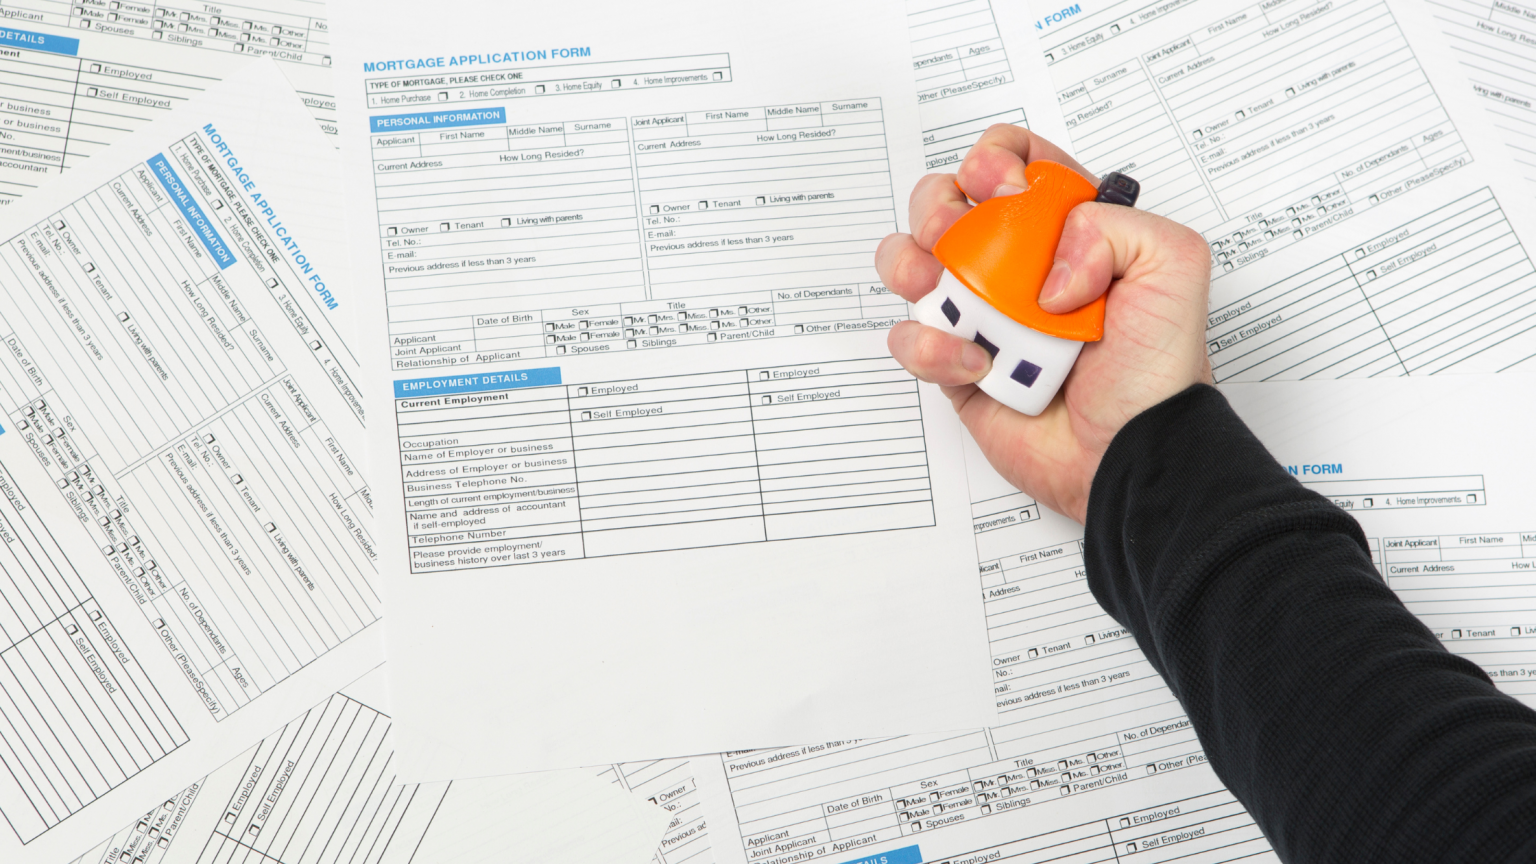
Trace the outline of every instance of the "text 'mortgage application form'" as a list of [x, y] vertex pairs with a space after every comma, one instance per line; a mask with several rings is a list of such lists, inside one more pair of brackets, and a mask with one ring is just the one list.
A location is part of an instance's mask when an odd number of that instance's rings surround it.
[[[948, 404], [890, 360], [883, 335], [908, 309], [877, 280], [871, 256], [881, 237], [905, 225], [905, 198], [922, 168], [906, 18], [885, 3], [805, 4], [723, 16], [713, 6], [680, 4], [664, 23], [636, 9], [580, 23], [477, 2], [403, 26], [370, 4], [332, 4], [350, 37], [337, 43], [344, 90], [344, 157], [356, 273], [371, 301], [363, 363], [384, 419], [372, 432], [373, 459], [392, 467], [382, 554], [390, 593], [404, 604], [388, 631], [403, 775], [410, 780], [652, 758], [823, 735], [838, 729], [952, 728], [989, 712], [973, 602], [962, 580], [971, 555], [958, 429]], [[477, 37], [498, 24], [538, 41]]]
[[379, 662], [382, 651], [370, 489], [363, 468], [363, 413], [346, 316], [356, 301], [334, 263], [339, 226], [314, 219], [333, 192], [335, 154], [275, 65], [263, 60], [227, 79], [217, 98], [192, 102], [56, 181], [54, 195], [22, 201], [9, 211], [0, 251], [0, 516], [5, 578], [0, 579], [0, 757], [10, 770], [0, 773], [0, 857], [9, 862], [64, 861], [143, 812], [143, 805], [197, 778]]

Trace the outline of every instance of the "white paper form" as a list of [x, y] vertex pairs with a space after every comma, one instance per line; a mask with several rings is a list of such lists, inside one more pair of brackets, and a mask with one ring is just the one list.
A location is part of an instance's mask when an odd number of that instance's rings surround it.
[[1434, 0], [1427, 6], [1463, 67], [1471, 91], [1493, 120], [1530, 190], [1536, 190], [1536, 6], [1504, 0]]
[[1511, 181], [1515, 171], [1481, 109], [1460, 97], [1465, 84], [1438, 62], [1438, 34], [1409, 33], [1399, 13], [1383, 0], [1291, 0], [1253, 4], [1234, 0], [1122, 1], [1033, 7], [1077, 155], [1095, 171], [1121, 170], [1142, 181], [1142, 206], [1201, 230], [1214, 252], [1208, 343], [1218, 381], [1500, 371], [1536, 357], [1536, 275], [1517, 232], [1529, 232], [1528, 191]]
[[185, 864], [256, 860], [280, 864], [378, 864], [506, 862], [510, 858], [567, 864], [640, 864], [649, 861], [666, 817], [657, 809], [581, 770], [421, 785], [396, 784], [388, 715], [380, 710], [383, 672], [375, 672], [331, 697], [177, 795], [154, 803], [141, 817], [79, 859], [75, 864]]
[[11, 518], [0, 627], [0, 816], [0, 859], [10, 862], [66, 860], [164, 795], [205, 773], [381, 661], [370, 496], [361, 465], [363, 417], [352, 381], [357, 368], [335, 325], [356, 300], [324, 256], [335, 249], [337, 226], [316, 219], [333, 195], [335, 150], [325, 142], [274, 65], [260, 61], [227, 80], [209, 100], [191, 103], [58, 181], [49, 197], [21, 202], [0, 234], [0, 457]]
[[0, 207], [11, 203], [41, 183], [208, 88], [259, 56], [276, 60], [323, 131], [335, 134], [335, 105], [330, 84], [330, 50], [325, 5], [321, 0], [254, 0], [244, 5], [144, 0], [2, 0], [0, 8]]
[[1049, 75], [1033, 34], [1021, 20], [1028, 16], [1019, 3], [984, 0], [907, 0], [908, 23], [922, 124], [924, 165], [928, 171], [955, 170], [977, 138], [993, 123], [1007, 123], [1029, 128], [1055, 141], [1067, 141]]
[[[411, 22], [374, 4], [332, 4], [349, 37], [338, 45], [355, 269], [377, 303], [368, 326], [371, 387], [392, 411], [373, 434], [374, 456], [400, 479], [386, 496], [386, 584], [405, 610], [388, 627], [403, 776], [415, 780], [643, 759], [810, 737], [838, 728], [951, 728], [988, 711], [968, 590], [954, 562], [969, 554], [958, 432], [948, 405], [890, 361], [882, 332], [908, 312], [878, 281], [871, 252], [899, 224], [922, 163], [906, 22], [898, 8], [860, 1], [735, 10], [727, 18], [705, 3], [619, 10], [598, 21], [483, 2]], [[502, 27], [539, 38], [514, 44], [473, 34]], [[682, 645], [698, 646], [689, 675], [676, 674]]]
[[[836, 741], [694, 759], [720, 860], [780, 864], [810, 861], [1103, 861], [1134, 854], [1139, 862], [1276, 860], [1252, 820], [1215, 778], [1180, 707], [1124, 630], [1100, 610], [1086, 587], [1080, 528], [1012, 490], [978, 460], [972, 474], [980, 584], [1001, 725], [966, 733]], [[1451, 648], [1481, 664], [1503, 690], [1536, 701], [1536, 631], [1529, 629], [1536, 598], [1536, 537], [1525, 528], [1536, 516], [1529, 490], [1536, 473], [1536, 458], [1520, 443], [1529, 420], [1530, 376], [1348, 380], [1225, 386], [1234, 405], [1290, 472], [1358, 517], [1367, 532], [1385, 579]]]

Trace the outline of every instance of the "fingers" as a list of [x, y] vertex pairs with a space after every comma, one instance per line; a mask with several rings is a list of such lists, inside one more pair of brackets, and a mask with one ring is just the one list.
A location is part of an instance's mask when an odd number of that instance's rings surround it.
[[991, 357], [984, 349], [972, 342], [914, 321], [904, 321], [895, 325], [888, 333], [888, 346], [894, 358], [913, 375], [921, 380], [945, 386], [957, 386], [971, 384], [981, 379], [990, 369]]
[[1058, 314], [1072, 311], [1102, 296], [1114, 280], [1132, 276], [1154, 282], [1159, 288], [1192, 302], [1209, 287], [1209, 247], [1201, 236], [1188, 228], [1153, 214], [1118, 205], [1086, 203], [1071, 210], [1055, 254], [1056, 261], [1041, 290], [1038, 303], [1045, 311]]
[[1029, 163], [1041, 159], [1054, 161], [1074, 169], [1097, 185], [1099, 180], [1062, 149], [1024, 128], [1007, 124], [995, 124], [989, 127], [965, 157], [958, 175], [960, 185], [971, 199], [979, 202], [992, 198], [999, 186], [1013, 186], [1021, 190], [1027, 186], [1024, 167]]
[[881, 242], [876, 252], [876, 267], [883, 284], [905, 300], [915, 303], [935, 288], [943, 271], [943, 265], [930, 253], [921, 248], [910, 234], [890, 234]]
[[909, 201], [909, 217], [913, 235], [924, 250], [931, 250], [939, 238], [953, 223], [970, 210], [971, 206], [954, 183], [955, 174], [929, 174], [921, 178], [915, 187]]

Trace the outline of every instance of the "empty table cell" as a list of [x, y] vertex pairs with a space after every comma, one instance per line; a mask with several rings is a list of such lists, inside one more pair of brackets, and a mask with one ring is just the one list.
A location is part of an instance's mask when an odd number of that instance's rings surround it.
[[[935, 522], [931, 499], [925, 494], [916, 500], [838, 509], [813, 510], [769, 515], [764, 518], [768, 540], [774, 540], [826, 536], [932, 526]], [[879, 542], [872, 537], [870, 542]]]
[[595, 501], [583, 495], [581, 509], [583, 528], [597, 531], [607, 527], [633, 527], [658, 524], [670, 524], [682, 520], [691, 521], [697, 517], [718, 518], [720, 514], [739, 515], [761, 514], [762, 499], [757, 490], [753, 489], [726, 494], [711, 494], [702, 490], [697, 495], [677, 495], [674, 489], [660, 495], [650, 493], [636, 493], [627, 497], [628, 503], [616, 501], [620, 496], [606, 496]]
[[742, 543], [761, 542], [767, 539], [762, 516], [758, 514], [732, 518], [717, 514], [708, 518], [697, 518], [690, 522], [634, 528], [595, 530], [589, 527], [584, 539], [588, 556], [620, 555], [656, 551], [721, 546]]
[[617, 529], [630, 529], [664, 527], [752, 517], [760, 520], [763, 514], [763, 506], [755, 499], [749, 502], [727, 502], [717, 507], [700, 504], [696, 506], [676, 505], [657, 505], [649, 509], [629, 508], [624, 514], [608, 518], [583, 516], [582, 525], [585, 532], [595, 532]]
[[798, 464], [825, 466], [840, 460], [852, 460], [867, 456], [925, 452], [923, 439], [909, 435], [902, 435], [876, 440], [863, 440], [832, 444], [813, 445], [809, 447], [782, 447], [771, 449], [759, 446], [758, 461], [766, 474], [778, 467]]
[[[661, 476], [693, 478], [696, 482], [702, 475], [754, 467], [757, 463], [750, 440], [734, 442], [729, 448], [720, 448], [723, 452], [693, 456], [686, 464], [673, 464], [670, 470], [657, 470], [657, 466], [645, 463], [635, 463], [619, 454], [609, 462], [593, 464], [594, 455], [589, 452], [582, 455], [578, 475], [582, 483]], [[719, 477], [731, 476], [723, 473]]]
[[584, 479], [588, 467], [617, 464], [628, 464], [638, 469], [656, 472], [687, 470], [693, 465], [701, 465], [707, 457], [738, 453], [752, 453], [753, 443], [750, 434], [738, 434], [726, 437], [703, 436], [651, 443], [602, 447], [583, 442], [576, 451], [576, 461]]
[[762, 496], [765, 514], [784, 513], [816, 509], [852, 507], [916, 500], [926, 500], [930, 486], [926, 474], [917, 478], [868, 482], [843, 482], [772, 492], [764, 492]]
[[[926, 451], [919, 446], [902, 452], [885, 454], [868, 454], [841, 460], [836, 470], [852, 472], [866, 471], [903, 470], [915, 468], [927, 469]], [[764, 490], [780, 487], [769, 485], [779, 481], [790, 482], [800, 482], [800, 478], [817, 478], [827, 473], [828, 469], [823, 462], [806, 460], [773, 465], [762, 465], [758, 470]]]
[[848, 451], [849, 447], [878, 442], [907, 439], [921, 442], [923, 435], [922, 423], [917, 420], [884, 424], [798, 430], [758, 435], [758, 451], [765, 455], [772, 451], [795, 450], [807, 453], [808, 458], [820, 458], [819, 454], [836, 452], [840, 455], [860, 455], [855, 451]]
[[[922, 480], [925, 484], [929, 478], [927, 464], [919, 464], [896, 468], [861, 467], [850, 469], [847, 464], [839, 463], [835, 467], [840, 470], [827, 470], [778, 478], [763, 478], [761, 485], [765, 501], [772, 500], [783, 501], [805, 490], [824, 489], [844, 489], [857, 485], [892, 482], [900, 483], [912, 480]], [[865, 460], [849, 460], [861, 465], [865, 464]]]
[[[740, 467], [707, 472], [690, 471], [684, 472], [653, 473], [604, 479], [583, 478], [582, 500], [597, 503], [613, 497], [621, 497], [633, 494], [655, 494], [658, 500], [680, 494], [720, 494], [721, 490], [736, 491], [739, 484], [750, 484], [753, 490], [758, 489], [758, 472], [754, 465], [744, 464]], [[699, 473], [708, 473], [708, 480], [700, 480]]]
[[[626, 483], [633, 488], [599, 492], [590, 491], [593, 484], [585, 484], [581, 498], [583, 519], [623, 514], [622, 508], [660, 506], [675, 507], [676, 502], [699, 502], [702, 506], [717, 507], [732, 504], [758, 503], [760, 499], [759, 486], [755, 477], [731, 481], [652, 486], [645, 481], [655, 479], [664, 482], [673, 478], [640, 478]], [[609, 486], [619, 486], [617, 482], [610, 482]]]

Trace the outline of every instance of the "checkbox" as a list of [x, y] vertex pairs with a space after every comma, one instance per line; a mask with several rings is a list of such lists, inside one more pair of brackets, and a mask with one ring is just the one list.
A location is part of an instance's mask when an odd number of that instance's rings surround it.
[[1085, 645], [1091, 645], [1095, 644], [1096, 640], [1095, 636], [1091, 635], [1085, 636]]
[[114, 22], [118, 20], [118, 15], [114, 12], [109, 12], [107, 19]]
[[1069, 785], [1064, 782], [1060, 789], [1060, 796], [1065, 796], [1070, 794], [1071, 789]]
[[1357, 248], [1355, 251], [1355, 255], [1357, 259], [1363, 258], [1365, 255], [1363, 248]]
[[578, 387], [578, 395], [583, 396], [588, 395], [588, 389], [586, 386]]
[[445, 91], [440, 91], [437, 95], [438, 101], [447, 101], [448, 97], [448, 93]]
[[392, 226], [387, 229], [388, 235], [392, 236], [396, 236], [398, 233], [398, 228], [393, 226]]
[[95, 268], [94, 263], [87, 263], [84, 267], [85, 272], [89, 273], [94, 272]]
[[713, 80], [719, 81], [723, 79], [723, 72], [719, 71], [715, 71], [713, 74]]
[[1317, 205], [1321, 203], [1320, 196], [1313, 196], [1311, 200], [1314, 205]]
[[796, 324], [794, 330], [795, 333], [800, 334], [804, 332], [803, 325]]
[[[152, 39], [163, 39], [163, 31], [156, 29], [152, 34]], [[158, 24], [161, 22], [157, 22], [157, 26]]]
[[660, 335], [660, 328], [657, 326], [650, 326], [649, 331], [650, 335]]
[[545, 85], [540, 84], [535, 86], [535, 94], [545, 94]]
[[708, 341], [712, 342], [717, 341], [717, 334], [712, 332], [708, 334]]
[[1517, 626], [1511, 628], [1510, 635], [1512, 637], [1516, 637], [1520, 636], [1520, 628]]
[[93, 621], [98, 621], [102, 619], [102, 614], [100, 610], [92, 610], [89, 614], [90, 619]]
[[1155, 774], [1157, 770], [1155, 764], [1148, 764], [1145, 766], [1147, 775], [1151, 775]]
[[1229, 262], [1223, 264], [1223, 272], [1230, 272], [1235, 269], [1235, 265]]
[[1136, 844], [1133, 842], [1126, 844], [1125, 850], [1127, 854], [1131, 854], [1136, 852]]
[[69, 482], [66, 480], [61, 478], [58, 482], [59, 489], [67, 489], [69, 486]]
[[1120, 31], [1120, 26], [1117, 24], [1112, 24], [1110, 29], [1112, 34], [1118, 34]]
[[1375, 204], [1379, 203], [1379, 197], [1376, 193], [1369, 196], [1369, 200], [1371, 204]]
[[552, 322], [546, 323], [546, 329], [549, 331], [554, 331], [556, 328], [556, 324]]
[[511, 227], [512, 222], [510, 218], [501, 218], [501, 227]]
[[626, 347], [631, 348], [636, 348], [637, 344], [636, 340], [631, 339], [626, 342]]
[[1302, 240], [1304, 236], [1303, 231], [1297, 230], [1292, 233], [1293, 240], [1298, 241]]
[[698, 201], [698, 209], [703, 210], [708, 209], [708, 201]]
[[579, 327], [585, 329], [590, 326], [590, 322], [585, 320], [580, 322]]
[[556, 354], [565, 354], [567, 350], [565, 345], [559, 345], [556, 349]]
[[[161, 618], [157, 618], [152, 621], [152, 628], [158, 630], [164, 628], [165, 624], [164, 620]], [[234, 814], [232, 812], [227, 820], [232, 822], [234, 818]]]
[[587, 421], [592, 420], [591, 411], [581, 411], [581, 420]]
[[1192, 131], [1192, 137], [1197, 138], [1202, 137], [1202, 130], [1197, 129]]
[[[91, 73], [100, 73], [101, 69], [101, 65], [98, 63], [92, 63], [90, 69]], [[116, 8], [116, 6], [113, 7]]]
[[317, 340], [309, 342], [309, 346], [312, 350], [317, 351], [321, 350], [323, 346], [321, 342]]
[[212, 205], [215, 210], [223, 209], [224, 204], [222, 199], [215, 199], [212, 204]]
[[280, 287], [280, 281], [275, 278], [268, 280], [267, 285], [268, 288], [274, 290]]
[[1291, 87], [1292, 88], [1286, 88], [1286, 93], [1287, 97], [1293, 97], [1295, 94], [1295, 88]]
[[756, 196], [756, 205], [766, 205], [766, 196]]
[[651, 324], [657, 323], [658, 319], [655, 314], [648, 315], [648, 323], [653, 323]]
[[1291, 222], [1293, 228], [1300, 228], [1302, 224], [1300, 219], [1292, 219]]
[[770, 371], [760, 371], [760, 380], [766, 381], [770, 379]]
[[1242, 119], [1246, 117], [1246, 113], [1242, 110], [1235, 111], [1235, 119]]
[[55, 230], [65, 230], [66, 226], [65, 222], [61, 220], [54, 223]]
[[205, 443], [210, 444], [215, 443], [215, 436], [210, 433], [204, 436]]
[[590, 332], [583, 332], [579, 334], [582, 341], [590, 341], [592, 337]]
[[1452, 639], [1460, 639], [1462, 636], [1462, 631], [1459, 629], [1454, 629], [1452, 632]]
[[547, 344], [555, 344], [557, 341], [557, 337], [554, 335], [550, 335], [546, 337]]
[[1028, 650], [1028, 659], [1037, 659], [1039, 655], [1038, 649], [1032, 648]]
[[1376, 278], [1377, 274], [1375, 270], [1368, 270], [1368, 281]]
[[446, 232], [450, 230], [450, 223], [446, 222], [442, 222], [440, 225], [440, 232]]
[[1054, 62], [1054, 57], [1053, 53], [1045, 53], [1045, 57], [1048, 63]]
[[659, 205], [651, 205], [650, 210], [651, 214], [658, 214], [660, 211]]
[[766, 395], [761, 398], [761, 404], [766, 405], [772, 405], [772, 396]]
[[738, 315], [746, 315], [748, 311], [747, 306], [740, 306], [738, 309]]
[[614, 89], [619, 89], [622, 85], [621, 79], [615, 79], [611, 80], [611, 87]]
[[243, 482], [243, 476], [237, 473], [231, 476], [231, 480], [234, 484], [238, 485]]

